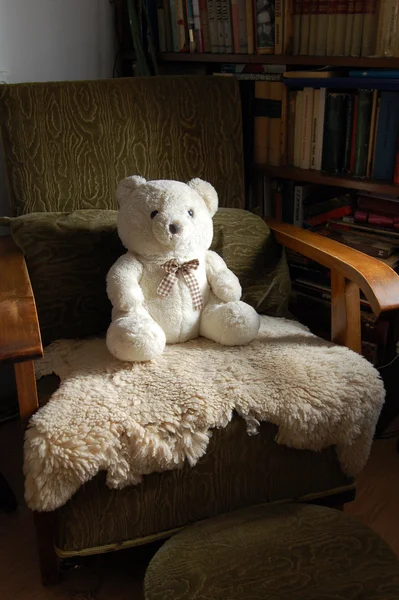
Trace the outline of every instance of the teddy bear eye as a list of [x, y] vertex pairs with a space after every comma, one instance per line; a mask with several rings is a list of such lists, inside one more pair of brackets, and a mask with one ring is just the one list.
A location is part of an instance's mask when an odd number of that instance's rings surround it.
[[152, 220], [158, 213], [158, 212], [159, 211], [155, 210], [151, 213], [150, 217], [151, 217]]
[[189, 216], [193, 217], [194, 215], [194, 211], [192, 209], [188, 210], [188, 212]]

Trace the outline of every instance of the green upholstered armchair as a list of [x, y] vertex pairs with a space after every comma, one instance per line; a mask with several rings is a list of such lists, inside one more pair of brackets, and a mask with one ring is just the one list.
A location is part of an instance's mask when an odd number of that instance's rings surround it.
[[[110, 308], [105, 289], [105, 274], [122, 250], [116, 231], [114, 190], [118, 181], [128, 174], [140, 174], [148, 178], [170, 178], [186, 181], [196, 176], [212, 182], [219, 194], [221, 210], [216, 214], [214, 247], [243, 281], [244, 299], [264, 313], [277, 316], [285, 315], [290, 286], [284, 252], [277, 240], [333, 268], [333, 331], [336, 340], [358, 350], [360, 340], [359, 287], [365, 291], [376, 311], [392, 308], [399, 303], [398, 283], [390, 269], [343, 246], [289, 226], [273, 223], [268, 228], [261, 219], [244, 211], [244, 190], [240, 98], [237, 84], [232, 78], [210, 77], [163, 77], [82, 82], [0, 85], [0, 120], [14, 220], [10, 222], [12, 236], [0, 241], [0, 359], [14, 362], [21, 416], [26, 422], [57, 386], [56, 377], [47, 377], [36, 386], [33, 361], [42, 355], [42, 346], [62, 337], [80, 337], [105, 333], [110, 319]], [[86, 484], [63, 507], [51, 513], [35, 513], [43, 581], [56, 580], [59, 559], [111, 551], [165, 537], [189, 523], [249, 505], [293, 499], [339, 504], [353, 497], [354, 483], [341, 472], [333, 447], [319, 453], [289, 449], [274, 442], [275, 426], [263, 422], [258, 436], [248, 437], [243, 420], [235, 419], [224, 429], [215, 431], [207, 452], [195, 467], [146, 476], [141, 484], [119, 491], [106, 488], [102, 472]], [[383, 293], [379, 282], [384, 278], [388, 286]]]

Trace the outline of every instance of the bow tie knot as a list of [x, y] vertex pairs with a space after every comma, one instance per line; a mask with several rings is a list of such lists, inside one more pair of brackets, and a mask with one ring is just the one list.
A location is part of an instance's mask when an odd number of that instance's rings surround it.
[[198, 282], [193, 272], [194, 270], [198, 269], [199, 264], [199, 260], [195, 259], [182, 263], [181, 263], [176, 259], [172, 259], [160, 266], [167, 274], [162, 280], [158, 287], [157, 292], [161, 296], [166, 297], [169, 295], [180, 273], [181, 273], [189, 290], [192, 297], [194, 310], [200, 310], [203, 306], [203, 302]]

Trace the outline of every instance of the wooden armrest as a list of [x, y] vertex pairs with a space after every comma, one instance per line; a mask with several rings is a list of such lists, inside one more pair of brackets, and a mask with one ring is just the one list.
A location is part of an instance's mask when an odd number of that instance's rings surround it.
[[34, 298], [26, 265], [23, 255], [10, 236], [0, 237], [0, 361], [26, 361], [41, 357], [43, 352], [38, 319]]
[[399, 308], [399, 275], [388, 266], [377, 259], [328, 238], [292, 225], [279, 222], [273, 219], [266, 219], [267, 224], [274, 233], [277, 241], [283, 245], [329, 268], [333, 272], [340, 274], [346, 279], [356, 284], [362, 291], [369, 302], [374, 313], [378, 315], [382, 312]]

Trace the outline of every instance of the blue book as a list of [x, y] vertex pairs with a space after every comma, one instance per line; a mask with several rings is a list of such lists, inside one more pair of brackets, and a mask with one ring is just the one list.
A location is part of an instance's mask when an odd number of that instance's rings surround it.
[[381, 70], [376, 69], [362, 70], [349, 70], [349, 77], [367, 77], [387, 79], [399, 79], [399, 70]]
[[329, 78], [325, 79], [311, 78], [288, 78], [284, 79], [284, 84], [290, 88], [298, 88], [303, 89], [304, 87], [338, 89], [357, 89], [361, 87], [363, 89], [374, 89], [399, 91], [399, 79], [394, 79], [368, 78], [361, 79], [357, 77], [341, 77], [337, 78]]
[[392, 180], [393, 178], [396, 148], [399, 128], [399, 92], [387, 92], [381, 92], [380, 106], [377, 129], [374, 170], [373, 177], [382, 180]]

